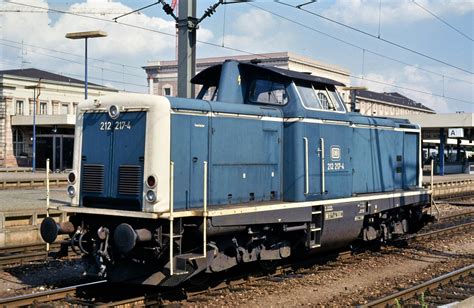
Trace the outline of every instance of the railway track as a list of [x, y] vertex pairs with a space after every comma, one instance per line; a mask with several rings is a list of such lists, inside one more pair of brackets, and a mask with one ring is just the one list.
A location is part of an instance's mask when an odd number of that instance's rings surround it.
[[[160, 289], [152, 291], [148, 290], [145, 294], [139, 294], [136, 292], [131, 292], [132, 295], [127, 298], [121, 298], [107, 299], [106, 292], [102, 292], [105, 297], [97, 300], [98, 297], [88, 295], [95, 300], [84, 299], [84, 295], [93, 289], [96, 294], [100, 288], [109, 289], [104, 281], [57, 289], [39, 293], [0, 300], [0, 306], [29, 306], [28, 302], [33, 303], [40, 303], [54, 301], [64, 301], [73, 304], [88, 306], [92, 305], [96, 307], [112, 307], [128, 305], [133, 306], [160, 305], [159, 304], [173, 303], [177, 300], [186, 300], [190, 302], [197, 302], [205, 300], [209, 293], [225, 289], [232, 289], [247, 284], [254, 284], [266, 279], [277, 280], [295, 277], [299, 277], [311, 272], [311, 267], [315, 265], [320, 265], [319, 270], [331, 269], [338, 265], [338, 262], [357, 262], [354, 258], [354, 252], [349, 250], [332, 254], [282, 265], [276, 267], [270, 272], [258, 271], [250, 272], [246, 274], [236, 275], [231, 278], [223, 279], [214, 282], [206, 283], [204, 287], [191, 287], [169, 290]], [[474, 226], [474, 222], [467, 222], [459, 225], [417, 234], [401, 239], [401, 241], [417, 241], [423, 239], [439, 236], [470, 229]], [[461, 215], [453, 215], [448, 219], [454, 219], [455, 216], [461, 217]], [[42, 245], [43, 250], [46, 246]]]
[[[0, 268], [8, 265], [12, 265], [21, 264], [27, 262], [40, 261], [44, 261], [48, 256], [48, 252], [46, 249], [46, 243], [38, 243], [36, 244], [31, 244], [10, 246], [0, 247]], [[50, 245], [50, 250], [55, 251], [59, 249], [60, 245], [58, 244]]]
[[80, 292], [82, 292], [88, 289], [100, 287], [100, 285], [105, 284], [107, 281], [98, 281], [94, 282], [56, 289], [33, 294], [24, 295], [1, 299], [0, 300], [0, 307], [24, 307], [37, 306], [38, 304], [62, 300], [69, 297], [74, 297]]
[[474, 264], [441, 276], [405, 290], [389, 295], [364, 305], [358, 306], [363, 308], [370, 307], [388, 307], [415, 306], [428, 307], [448, 304], [461, 301], [474, 296]]

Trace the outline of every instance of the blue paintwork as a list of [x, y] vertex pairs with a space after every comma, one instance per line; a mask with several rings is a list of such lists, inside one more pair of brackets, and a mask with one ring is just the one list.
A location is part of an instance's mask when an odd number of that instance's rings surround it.
[[[295, 202], [341, 198], [380, 192], [390, 192], [410, 188], [417, 184], [419, 162], [418, 153], [418, 134], [389, 129], [409, 125], [406, 120], [366, 117], [356, 113], [345, 113], [305, 109], [292, 82], [280, 76], [280, 81], [287, 87], [288, 103], [282, 106], [255, 104], [250, 102], [245, 94], [253, 77], [268, 78], [265, 69], [259, 68], [253, 72], [251, 67], [242, 68], [237, 62], [228, 61], [223, 64], [217, 99], [221, 101], [210, 101], [169, 97], [172, 111], [170, 132], [171, 136], [171, 159], [174, 163], [174, 210], [202, 208], [203, 200], [204, 161], [208, 161], [208, 202], [209, 206], [275, 200]], [[141, 196], [118, 196], [118, 169], [120, 165], [143, 165], [143, 159], [155, 159], [144, 154], [146, 112], [128, 112], [120, 115], [118, 121], [130, 121], [133, 129], [116, 131], [99, 129], [100, 122], [107, 121], [115, 122], [105, 113], [85, 113], [84, 118], [83, 147], [82, 154], [86, 159], [83, 163], [105, 165], [105, 190], [102, 194], [82, 193], [81, 200], [88, 195], [106, 198], [134, 198], [141, 201]], [[305, 195], [305, 159], [303, 138], [307, 138], [309, 143], [309, 193]], [[325, 162], [323, 167], [321, 160], [321, 137], [325, 144], [324, 152]], [[310, 123], [302, 121], [309, 119], [330, 121], [326, 123]], [[322, 191], [322, 167], [325, 174], [325, 190]], [[159, 132], [148, 132], [159, 138]], [[290, 118], [294, 121], [283, 121]]]
[[[203, 185], [202, 161], [207, 160], [209, 164], [208, 199], [209, 205], [218, 205], [251, 202], [272, 200], [305, 201], [346, 197], [363, 194], [394, 191], [416, 186], [418, 174], [418, 134], [386, 129], [352, 127], [348, 124], [380, 126], [396, 128], [410, 123], [405, 120], [362, 116], [357, 113], [339, 113], [305, 109], [291, 83], [286, 83], [290, 102], [284, 106], [269, 106], [253, 104], [247, 101], [245, 95], [249, 80], [243, 77], [250, 76], [248, 71], [240, 72], [238, 62], [228, 61], [223, 64], [218, 95], [220, 101], [214, 102], [169, 97], [171, 108], [179, 110], [200, 110], [204, 112], [201, 116], [190, 114], [173, 114], [171, 122], [172, 141], [171, 158], [175, 163], [175, 206], [176, 210], [202, 207]], [[303, 137], [308, 138], [309, 146], [310, 193], [305, 196], [304, 151]], [[321, 124], [298, 122], [282, 122], [283, 118], [317, 119], [343, 121], [348, 125]], [[321, 191], [322, 184], [320, 152], [320, 137], [325, 139], [325, 192]], [[236, 114], [274, 118], [282, 121], [265, 121], [258, 118], [238, 118]], [[340, 157], [331, 157], [331, 148], [339, 148]], [[222, 114], [234, 114], [234, 117], [226, 117]], [[201, 123], [206, 128], [194, 126]]]
[[[134, 196], [118, 194], [119, 168], [120, 165], [137, 165], [141, 166], [143, 171], [143, 163], [145, 142], [146, 112], [128, 112], [122, 114], [115, 120], [111, 119], [107, 113], [85, 113], [83, 122], [82, 161], [82, 166], [85, 164], [99, 164], [104, 166], [104, 191], [101, 193], [86, 193], [81, 190], [81, 205], [84, 197], [88, 196], [110, 198], [133, 199], [141, 201], [142, 195]], [[130, 122], [131, 129], [126, 128], [119, 130], [115, 130], [116, 123], [121, 121]], [[101, 130], [101, 122], [111, 122], [110, 130]]]

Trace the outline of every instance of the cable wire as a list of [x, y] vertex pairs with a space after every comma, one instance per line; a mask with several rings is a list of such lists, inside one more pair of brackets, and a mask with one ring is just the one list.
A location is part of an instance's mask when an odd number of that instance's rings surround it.
[[447, 26], [458, 33], [466, 38], [471, 41], [474, 41], [473, 38], [462, 32], [450, 24], [446, 21], [429, 10], [425, 7], [418, 3], [414, 0], [412, 0], [414, 4], [426, 12], [434, 17]]
[[[96, 17], [82, 15], [60, 10], [41, 7], [21, 3], [11, 2], [15, 4], [42, 9], [48, 11], [54, 11], [59, 13], [68, 14], [80, 17], [93, 19], [114, 24], [118, 24], [156, 33], [168, 36], [176, 37], [176, 35], [161, 31], [125, 23], [119, 22], [114, 22], [109, 20]], [[273, 12], [249, 3], [251, 5], [262, 10], [311, 30], [332, 38], [336, 40], [354, 47], [364, 50], [364, 48], [358, 46], [352, 43], [343, 40], [308, 26], [285, 17]], [[397, 88], [415, 92], [435, 97], [441, 97], [447, 99], [469, 104], [473, 104], [473, 102], [466, 101], [464, 100], [440, 95], [423, 91], [377, 81], [364, 78], [364, 80], [371, 82], [388, 85]], [[255, 53], [232, 47], [219, 45], [214, 43], [197, 40], [198, 43], [239, 52], [264, 58], [270, 58], [260, 53]], [[389, 57], [383, 56], [384, 58], [390, 59], [397, 62], [404, 63]], [[369, 52], [381, 56], [375, 52], [369, 51], [366, 48], [364, 52]], [[361, 77], [350, 75], [352, 78], [362, 79]], [[469, 83], [473, 83], [465, 80], [460, 80]], [[112, 82], [123, 83], [119, 81], [110, 81]], [[416, 68], [421, 69], [415, 66], [410, 65]], [[454, 79], [454, 77], [445, 76]], [[291, 5], [285, 4], [291, 7]]]
[[471, 84], [474, 84], [474, 82], [459, 78], [441, 74], [409, 63], [396, 59], [368, 49], [337, 37], [333, 35], [329, 34], [307, 25], [279, 14], [261, 7], [257, 5], [253, 4], [247, 4], [249, 5], [292, 23], [300, 26], [317, 33], [330, 38], [339, 42], [358, 49], [385, 59], [405, 65], [440, 77], [444, 77], [455, 80]]
[[[39, 55], [56, 59], [72, 63], [77, 64], [83, 65], [85, 63], [81, 62], [72, 60], [48, 54], [43, 53], [33, 50], [29, 50], [29, 51]], [[121, 74], [124, 72], [93, 65], [89, 64], [88, 67], [99, 69], [101, 69], [115, 73]], [[20, 49], [23, 50], [23, 48], [18, 46], [14, 46], [0, 42], [0, 45], [16, 49]], [[126, 75], [139, 78], [144, 78], [143, 76], [134, 74], [126, 73]]]
[[[89, 76], [88, 79], [92, 80], [105, 81], [115, 83], [124, 84], [132, 86], [142, 87], [144, 88], [148, 88], [148, 86], [146, 85], [127, 82], [111, 79], [106, 79], [95, 77]], [[56, 71], [52, 71], [49, 67], [36, 66], [40, 69], [46, 70], [49, 72], [66, 77], [72, 77], [72, 76], [76, 77], [83, 78], [83, 75], [72, 73], [65, 73]], [[7, 62], [13, 64], [17, 65], [21, 64], [21, 63], [10, 61], [0, 60], [0, 62], [7, 63]], [[99, 84], [95, 84], [96, 87]]]
[[302, 11], [325, 20], [357, 32], [370, 37], [374, 38], [391, 45], [404, 50], [431, 60], [445, 65], [464, 72], [471, 74], [473, 74], [473, 72], [447, 62], [436, 58], [402, 45], [398, 43], [382, 38], [370, 33], [360, 29], [354, 27], [344, 23], [330, 18], [320, 14], [307, 10], [303, 8], [298, 8], [295, 6], [282, 2], [278, 2], [276, 3], [286, 6]]
[[[85, 56], [82, 54], [77, 54], [58, 50], [39, 46], [15, 41], [3, 38], [0, 38], [0, 41], [3, 41], [20, 45], [22, 45], [34, 48], [41, 49], [48, 51], [50, 51], [62, 54], [74, 56], [82, 59]], [[90, 60], [99, 61], [104, 63], [108, 63], [114, 65], [122, 66], [124, 64], [116, 62], [109, 61], [101, 59], [90, 57], [87, 58]], [[125, 65], [126, 67], [131, 68], [142, 71], [143, 70], [141, 67], [128, 65], [125, 64]]]

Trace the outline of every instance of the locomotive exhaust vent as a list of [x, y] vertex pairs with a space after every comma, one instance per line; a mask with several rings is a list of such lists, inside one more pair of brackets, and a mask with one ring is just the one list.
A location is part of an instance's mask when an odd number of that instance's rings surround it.
[[136, 165], [121, 165], [119, 168], [119, 194], [128, 195], [141, 195], [141, 186], [142, 180], [141, 171], [141, 167]]
[[104, 189], [104, 166], [97, 164], [84, 164], [82, 174], [82, 190], [85, 192], [102, 193]]

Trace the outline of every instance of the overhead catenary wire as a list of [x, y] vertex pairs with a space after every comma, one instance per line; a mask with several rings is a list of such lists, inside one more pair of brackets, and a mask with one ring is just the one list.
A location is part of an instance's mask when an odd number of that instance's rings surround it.
[[[162, 31], [126, 23], [120, 22], [113, 22], [113, 21], [96, 17], [83, 15], [55, 9], [40, 7], [28, 4], [12, 2], [10, 3], [42, 9], [48, 11], [52, 11], [64, 14], [68, 14], [80, 17], [93, 19], [118, 25], [126, 26], [156, 33], [172, 37], [176, 37], [176, 34], [169, 33]], [[338, 41], [363, 50], [364, 48], [336, 37], [313, 28], [268, 10], [262, 8], [253, 4], [249, 4], [262, 10], [311, 30], [332, 38]], [[364, 78], [365, 81], [388, 85], [393, 87], [431, 96], [436, 97], [441, 97], [447, 99], [469, 104], [473, 104], [473, 102], [467, 101], [460, 99], [440, 95], [415, 89], [382, 82]], [[247, 54], [265, 58], [265, 54], [251, 52], [237, 48], [204, 41], [197, 40], [198, 43], [216, 47]], [[413, 65], [408, 64], [393, 58], [388, 57], [366, 49], [365, 52], [369, 52], [375, 55], [404, 64], [435, 74], [442, 76], [442, 74], [431, 72]], [[454, 79], [472, 84], [472, 82], [444, 75], [447, 78]], [[362, 77], [350, 75], [350, 77], [360, 79]]]
[[263, 11], [297, 25], [322, 35], [330, 38], [339, 42], [358, 49], [365, 52], [365, 53], [369, 53], [385, 59], [417, 69], [440, 77], [444, 77], [455, 80], [471, 84], [474, 84], [474, 82], [459, 78], [439, 73], [399, 60], [368, 49], [348, 41], [322, 31], [308, 25], [269, 10], [254, 4], [248, 4]]
[[409, 52], [431, 60], [450, 67], [470, 74], [474, 74], [473, 72], [447, 62], [411, 48], [405, 46], [399, 43], [394, 42], [390, 40], [383, 38], [368, 32], [333, 19], [328, 17], [308, 10], [303, 8], [299, 8], [290, 4], [278, 1], [276, 3], [296, 9], [325, 20], [336, 24], [354, 31], [370, 37], [374, 38], [391, 45]]
[[[71, 12], [56, 9], [41, 7], [29, 4], [17, 3], [12, 1], [9, 3], [40, 9], [47, 11], [53, 11], [58, 13], [67, 14], [79, 17], [92, 19], [104, 22], [126, 26], [156, 33], [172, 37], [176, 37], [176, 33], [169, 33], [162, 31], [139, 26], [121, 22], [115, 22], [110, 20], [92, 16], [87, 16]], [[359, 49], [363, 51], [364, 48], [355, 44], [326, 33], [309, 26], [296, 21], [261, 7], [254, 4], [248, 3], [250, 5], [293, 23], [294, 23], [326, 36], [343, 43]], [[473, 84], [474, 82], [431, 71], [388, 56], [383, 55], [374, 51], [369, 50], [365, 48], [365, 52], [405, 65], [442, 77], [443, 76], [447, 78]], [[197, 40], [198, 43], [224, 48], [232, 51], [241, 52], [247, 54], [259, 56], [261, 54], [249, 52], [241, 49], [219, 45], [213, 43]], [[282, 4], [281, 2], [277, 2]], [[288, 5], [292, 7], [294, 6]]]
[[447, 96], [445, 96], [443, 92], [443, 94], [437, 94], [420, 90], [407, 87], [394, 84], [366, 78], [366, 77], [363, 78], [359, 76], [353, 75], [351, 73], [350, 77], [374, 83], [385, 85], [404, 90], [427, 95], [435, 97], [443, 98], [463, 103], [468, 104], [474, 104], [474, 102], [456, 98]]
[[452, 25], [440, 17], [435, 14], [427, 8], [420, 4], [414, 0], [412, 0], [413, 3], [420, 8], [450, 28], [459, 34], [471, 41], [474, 41], [473, 38], [469, 36], [463, 32], [456, 28]]
[[[112, 79], [105, 79], [91, 76], [87, 78], [91, 80], [104, 81], [114, 83], [124, 84], [137, 87], [148, 88], [148, 86], [143, 84], [139, 84], [128, 82]], [[38, 66], [39, 69], [43, 69], [56, 74], [59, 75], [66, 77], [83, 77], [82, 75], [73, 73], [66, 72], [52, 71], [48, 66], [48, 68], [40, 66]], [[0, 60], [0, 62], [14, 64], [19, 65], [17, 64], [22, 64], [19, 62]]]
[[[124, 26], [142, 30], [159, 34], [171, 37], [176, 38], [176, 33], [170, 33], [159, 30], [148, 28], [141, 26], [136, 25], [122, 22], [115, 22], [111, 20], [106, 19], [92, 16], [88, 16], [66, 11], [28, 4], [11, 1], [9, 3], [23, 6], [27, 7], [31, 7], [48, 11], [75, 16], [78, 17], [86, 18], [104, 22], [112, 24]], [[261, 56], [261, 54], [247, 51], [238, 48], [226, 46], [222, 46], [218, 44], [213, 43], [200, 40], [196, 40], [197, 43], [203, 44], [211, 46], [223, 48], [229, 50], [257, 56]]]
[[[22, 42], [18, 42], [16, 41], [3, 38], [0, 38], [0, 41], [27, 46], [30, 47], [44, 50], [58, 53], [66, 55], [74, 56], [79, 58], [83, 58], [84, 56], [83, 54], [79, 54], [68, 52], [63, 51], [55, 49], [29, 44]], [[143, 70], [142, 68], [138, 66], [134, 66], [116, 62], [100, 59], [92, 57], [88, 57], [89, 60], [99, 61], [101, 62], [119, 66], [125, 65], [126, 67], [142, 71]]]
[[[81, 64], [82, 66], [83, 62], [77, 61], [56, 56], [39, 52], [34, 50], [29, 50], [29, 51], [39, 55], [47, 57], [64, 61], [76, 64]], [[119, 74], [123, 74], [123, 72], [94, 65], [89, 64], [88, 66], [92, 68], [105, 70], [111, 72]], [[10, 44], [1, 43], [0, 41], [0, 45], [11, 48], [18, 49], [22, 49], [22, 47], [9, 45]], [[137, 75], [129, 73], [125, 73], [126, 75], [139, 78], [145, 78], [141, 75]]]

